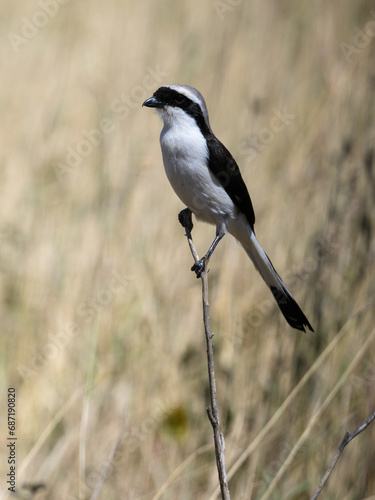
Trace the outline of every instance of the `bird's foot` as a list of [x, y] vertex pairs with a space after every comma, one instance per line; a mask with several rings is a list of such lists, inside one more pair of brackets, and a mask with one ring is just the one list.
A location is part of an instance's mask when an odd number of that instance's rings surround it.
[[196, 277], [199, 278], [200, 278], [202, 273], [205, 269], [206, 263], [206, 257], [204, 257], [199, 260], [195, 262], [193, 266], [191, 267], [191, 271], [193, 271], [196, 273]]

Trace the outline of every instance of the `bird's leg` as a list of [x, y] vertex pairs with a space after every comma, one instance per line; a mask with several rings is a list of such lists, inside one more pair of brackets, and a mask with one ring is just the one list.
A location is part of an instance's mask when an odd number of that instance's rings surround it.
[[223, 237], [225, 233], [219, 233], [221, 234], [217, 234], [215, 238], [208, 251], [204, 257], [195, 262], [191, 269], [193, 271], [196, 273], [196, 278], [200, 278], [202, 273], [204, 270], [206, 265], [209, 261], [215, 249], [219, 242]]

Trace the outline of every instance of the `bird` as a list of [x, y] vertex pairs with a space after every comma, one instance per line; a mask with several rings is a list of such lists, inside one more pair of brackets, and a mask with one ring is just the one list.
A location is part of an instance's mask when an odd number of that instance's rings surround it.
[[257, 240], [254, 229], [255, 216], [251, 198], [236, 161], [228, 150], [214, 134], [211, 128], [206, 103], [201, 93], [193, 87], [187, 85], [174, 84], [160, 86], [152, 96], [144, 101], [142, 106], [154, 108], [163, 121], [163, 126], [160, 136], [160, 143], [165, 171], [170, 184], [179, 198], [195, 216], [197, 220], [216, 226], [215, 238], [205, 256], [194, 264], [192, 269], [199, 278], [219, 242], [227, 232], [240, 243], [269, 288], [288, 324], [293, 328], [304, 332], [308, 329], [313, 332], [312, 326], [275, 269], [266, 253]]

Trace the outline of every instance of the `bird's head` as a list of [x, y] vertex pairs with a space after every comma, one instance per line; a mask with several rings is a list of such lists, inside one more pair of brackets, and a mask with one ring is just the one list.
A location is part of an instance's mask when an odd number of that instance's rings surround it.
[[187, 117], [194, 118], [200, 128], [204, 127], [211, 131], [206, 103], [200, 92], [191, 86], [183, 85], [167, 85], [161, 87], [154, 92], [153, 96], [146, 100], [143, 104], [143, 106], [155, 108], [163, 120], [165, 125], [174, 125]]

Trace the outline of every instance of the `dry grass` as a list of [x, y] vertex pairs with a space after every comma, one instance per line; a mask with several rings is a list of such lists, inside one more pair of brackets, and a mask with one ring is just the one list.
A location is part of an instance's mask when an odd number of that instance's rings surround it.
[[[182, 206], [165, 179], [158, 142], [161, 122], [140, 104], [162, 83], [187, 83], [199, 88], [206, 97], [213, 129], [238, 159], [257, 211], [257, 236], [315, 328], [316, 335], [303, 335], [290, 329], [272, 303], [270, 294], [238, 245], [227, 236], [210, 263], [211, 322], [215, 337], [218, 392], [225, 429], [228, 471], [245, 450], [251, 451], [229, 482], [233, 499], [261, 498], [284, 464], [288, 463], [269, 498], [308, 500], [346, 429], [354, 430], [374, 410], [375, 176], [374, 157], [375, 37], [361, 40], [354, 28], [375, 32], [375, 15], [371, 1], [313, 2], [233, 2], [171, 2], [69, 1], [15, 52], [6, 34], [20, 34], [24, 22], [42, 10], [36, 1], [2, 2], [0, 55], [3, 71], [1, 90], [1, 295], [2, 343], [0, 373], [3, 399], [9, 386], [17, 387], [18, 498], [31, 498], [21, 484], [43, 482], [47, 486], [32, 497], [37, 500], [91, 498], [99, 474], [107, 467], [108, 476], [98, 497], [109, 499], [207, 499], [217, 486], [210, 425], [205, 414], [208, 397], [199, 283], [189, 270], [192, 260], [176, 216]], [[375, 494], [374, 426], [349, 445], [324, 494], [327, 499], [357, 499]], [[69, 148], [83, 147], [84, 132], [102, 124], [108, 131], [74, 167], [61, 171]], [[294, 115], [281, 132], [266, 135], [276, 109]], [[193, 236], [202, 253], [212, 237], [214, 229], [197, 225]], [[326, 405], [301, 442], [290, 465], [286, 460], [322, 404]], [[341, 43], [362, 45], [346, 60]], [[8, 469], [6, 453], [2, 447], [0, 461], [4, 477]], [[300, 380], [299, 389], [288, 406], [281, 406]], [[250, 144], [254, 136], [262, 145], [255, 156]], [[108, 460], [123, 429], [122, 439], [112, 459]], [[216, 6], [228, 6], [220, 17]], [[261, 432], [276, 412], [273, 424]]]

